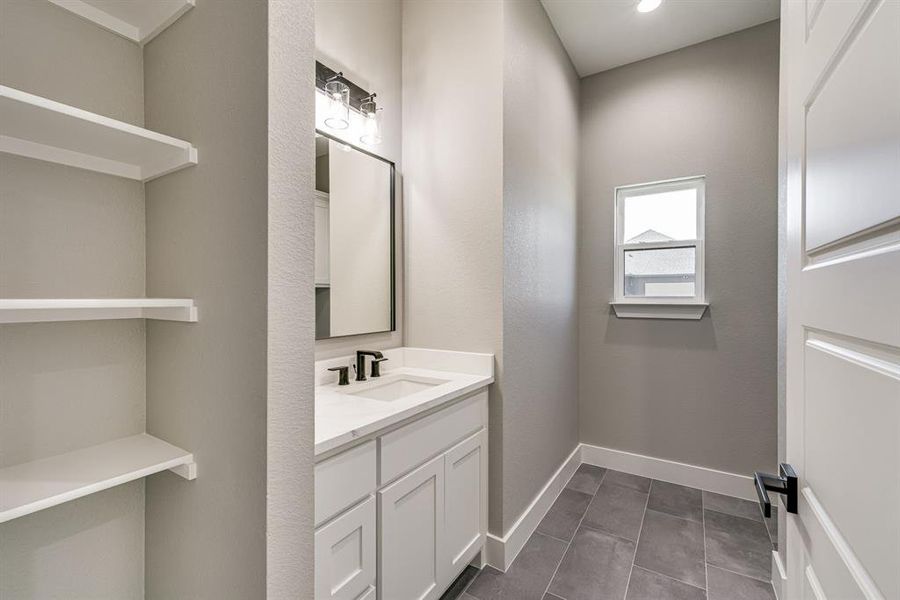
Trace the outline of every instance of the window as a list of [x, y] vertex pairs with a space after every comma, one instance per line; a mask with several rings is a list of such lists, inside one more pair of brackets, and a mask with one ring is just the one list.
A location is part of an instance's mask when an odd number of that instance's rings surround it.
[[[653, 318], [700, 318], [705, 304], [704, 275], [704, 202], [705, 180], [702, 176], [661, 182], [616, 188], [616, 209], [615, 300], [613, 304], [619, 316], [639, 316]], [[644, 305], [637, 314], [623, 315], [620, 306]], [[650, 310], [650, 306], [667, 307], [658, 311]]]

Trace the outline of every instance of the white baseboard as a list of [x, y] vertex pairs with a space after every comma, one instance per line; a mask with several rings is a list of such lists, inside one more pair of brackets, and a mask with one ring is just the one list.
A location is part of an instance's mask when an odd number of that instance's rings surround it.
[[488, 533], [484, 548], [485, 562], [495, 568], [505, 572], [511, 564], [580, 465], [587, 464], [609, 468], [651, 478], [750, 500], [756, 500], [755, 489], [751, 477], [716, 470], [582, 443], [575, 448], [509, 530], [502, 538]]
[[486, 540], [485, 547], [486, 562], [493, 567], [505, 572], [514, 560], [581, 463], [580, 448], [579, 444], [565, 460], [505, 535], [501, 538], [489, 533]]
[[642, 476], [754, 501], [757, 499], [752, 477], [725, 472], [698, 466], [586, 444], [581, 444], [582, 463], [608, 468]]

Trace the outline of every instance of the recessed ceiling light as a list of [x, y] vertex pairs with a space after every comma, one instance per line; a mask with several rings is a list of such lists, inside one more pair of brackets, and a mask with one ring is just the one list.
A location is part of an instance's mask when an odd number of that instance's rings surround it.
[[640, 0], [637, 6], [637, 11], [643, 13], [647, 13], [652, 11], [658, 8], [663, 0]]

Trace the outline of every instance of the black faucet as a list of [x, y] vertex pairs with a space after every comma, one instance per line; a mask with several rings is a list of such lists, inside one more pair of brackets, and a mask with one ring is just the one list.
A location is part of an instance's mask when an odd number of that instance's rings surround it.
[[365, 356], [371, 356], [376, 360], [380, 360], [384, 358], [382, 353], [378, 351], [366, 350], [358, 350], [356, 353], [356, 381], [364, 381], [367, 379], [365, 371]]

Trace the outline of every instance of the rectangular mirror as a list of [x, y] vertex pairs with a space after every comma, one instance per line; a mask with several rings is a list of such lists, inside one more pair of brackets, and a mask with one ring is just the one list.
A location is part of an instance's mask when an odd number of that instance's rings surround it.
[[394, 265], [394, 163], [316, 131], [315, 257], [316, 339], [390, 331], [395, 330]]

